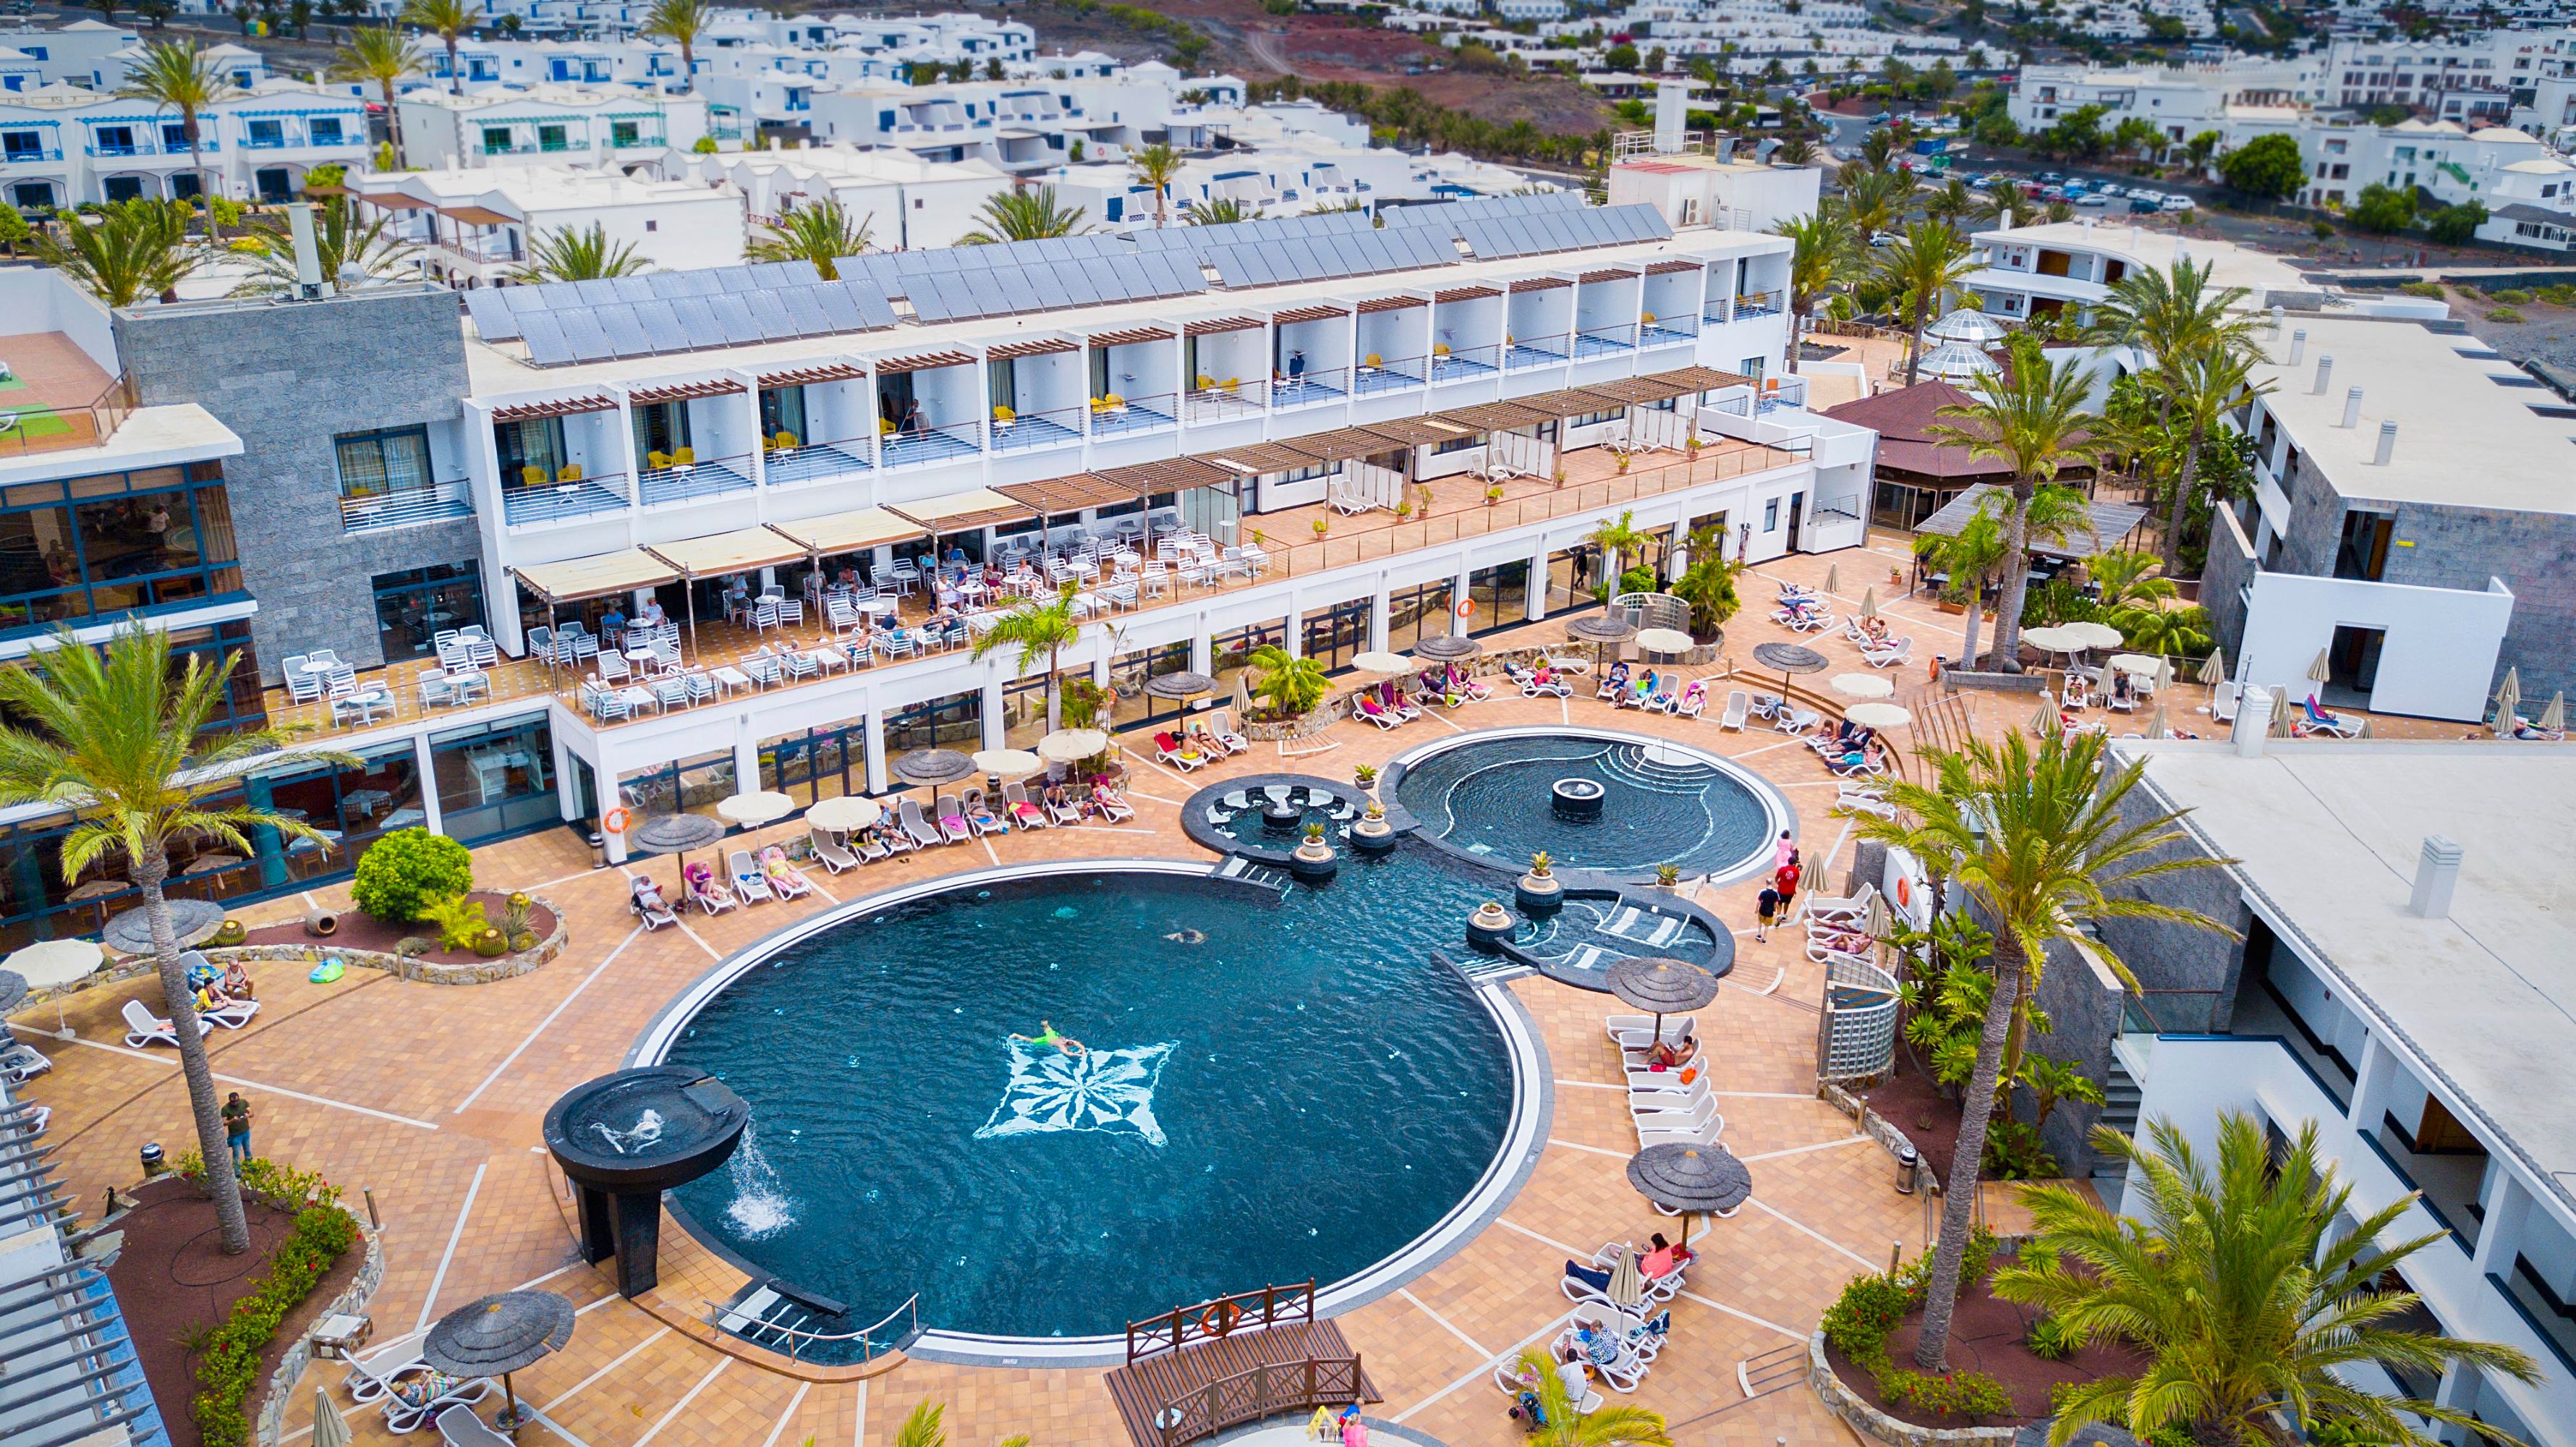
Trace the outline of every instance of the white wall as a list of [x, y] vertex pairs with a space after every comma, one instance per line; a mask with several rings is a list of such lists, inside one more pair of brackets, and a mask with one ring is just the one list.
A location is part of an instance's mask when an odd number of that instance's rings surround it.
[[2306, 676], [2319, 651], [2329, 646], [2338, 625], [2386, 629], [2370, 706], [2373, 711], [2475, 722], [2482, 718], [2501, 643], [2512, 616], [2515, 596], [2497, 579], [2481, 592], [2268, 572], [2255, 574], [2240, 649], [2241, 681], [2286, 690], [2295, 701], [2317, 688]]
[[111, 376], [121, 373], [107, 308], [63, 278], [56, 270], [28, 265], [0, 266], [0, 336], [60, 331]]

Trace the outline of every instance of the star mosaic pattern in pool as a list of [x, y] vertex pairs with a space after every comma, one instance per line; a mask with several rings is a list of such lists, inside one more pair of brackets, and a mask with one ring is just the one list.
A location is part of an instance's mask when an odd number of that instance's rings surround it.
[[1050, 1043], [1015, 1038], [1010, 1042], [1011, 1075], [1003, 1097], [986, 1123], [973, 1134], [978, 1139], [1067, 1131], [1135, 1134], [1158, 1148], [1167, 1142], [1153, 1109], [1154, 1090], [1175, 1042], [1113, 1050], [1086, 1050], [1071, 1054]]

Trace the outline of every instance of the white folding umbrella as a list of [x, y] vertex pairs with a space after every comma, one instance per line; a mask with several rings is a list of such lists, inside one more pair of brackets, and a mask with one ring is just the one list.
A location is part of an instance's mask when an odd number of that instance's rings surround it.
[[1892, 695], [1895, 686], [1891, 680], [1880, 674], [1846, 673], [1836, 675], [1829, 680], [1829, 685], [1835, 692], [1858, 699], [1880, 699]]
[[733, 795], [721, 801], [716, 806], [719, 815], [731, 822], [746, 827], [758, 827], [785, 818], [796, 811], [794, 800], [786, 794], [773, 791], [758, 791]]
[[2124, 636], [2118, 628], [2103, 623], [2091, 621], [2078, 621], [2059, 625], [2057, 631], [2062, 636], [2074, 641], [2075, 646], [2086, 649], [2118, 647], [2124, 641]]
[[1023, 750], [1002, 749], [978, 751], [971, 756], [975, 767], [988, 775], [1022, 777], [1038, 772], [1045, 767], [1046, 761], [1035, 753]]
[[1352, 666], [1362, 672], [1390, 677], [1403, 675], [1417, 670], [1421, 665], [1398, 654], [1384, 651], [1366, 651], [1352, 658]]
[[1042, 737], [1037, 743], [1035, 751], [1041, 758], [1051, 762], [1072, 763], [1096, 757], [1108, 749], [1110, 742], [1109, 735], [1103, 730], [1087, 728], [1057, 730]]
[[1874, 619], [1878, 614], [1874, 583], [1866, 589], [1857, 615], [1864, 619]]
[[314, 1423], [312, 1434], [312, 1447], [351, 1447], [352, 1435], [345, 1419], [323, 1389], [318, 1386], [315, 1390]]
[[2554, 693], [2539, 719], [2536, 727], [2545, 732], [2556, 734], [2565, 732], [2566, 704], [2564, 691]]
[[2149, 739], [2163, 739], [2171, 737], [2166, 714], [2166, 703], [2159, 697], [2144, 736]]
[[1907, 708], [1887, 702], [1866, 702], [1853, 705], [1845, 710], [1845, 717], [1851, 722], [1875, 729], [1902, 727], [1910, 723], [1912, 716]]
[[1839, 589], [1839, 582], [1838, 565], [1829, 565], [1828, 572], [1823, 591], [1828, 594], [1837, 593]]
[[835, 833], [843, 833], [871, 827], [883, 817], [883, 808], [877, 801], [863, 796], [845, 795], [820, 801], [806, 811], [806, 820], [811, 826]]
[[[54, 989], [74, 983], [100, 970], [106, 958], [97, 942], [65, 939], [42, 941], [26, 946], [0, 961], [0, 968], [24, 978], [31, 990]], [[65, 1022], [61, 996], [57, 995], [58, 1035], [68, 1040], [73, 1034]]]
[[2201, 683], [2213, 687], [2227, 681], [2228, 676], [2222, 650], [2214, 646], [2197, 676]]
[[2331, 676], [2331, 669], [2328, 649], [2322, 647], [2305, 676], [2312, 682], [2320, 684], [2328, 682]]

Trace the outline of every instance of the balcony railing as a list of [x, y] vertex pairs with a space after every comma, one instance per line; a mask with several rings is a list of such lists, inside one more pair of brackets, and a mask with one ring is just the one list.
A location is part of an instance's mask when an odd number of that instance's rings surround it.
[[1700, 316], [1701, 321], [1706, 324], [1723, 324], [1730, 319], [1730, 310], [1727, 298], [1712, 298], [1703, 306]]
[[[121, 375], [87, 403], [47, 406], [22, 401], [9, 404], [8, 409], [19, 414], [18, 424], [0, 432], [0, 456], [14, 456], [34, 452], [69, 450], [99, 445], [108, 439], [137, 406], [129, 379]], [[31, 394], [22, 390], [9, 395], [23, 399]]]
[[[110, 143], [93, 143], [84, 148], [91, 157], [189, 156], [191, 150], [185, 142], [171, 143], [139, 141], [121, 145]], [[198, 143], [197, 151], [201, 154], [211, 154], [220, 151], [220, 141], [214, 138], [205, 138]]]
[[1077, 405], [1063, 408], [1018, 412], [1007, 419], [997, 415], [991, 423], [991, 448], [995, 453], [1024, 451], [1051, 447], [1080, 445], [1084, 407]]
[[63, 158], [63, 151], [59, 148], [12, 150], [0, 156], [0, 165], [60, 162]]
[[2540, 1338], [2566, 1371], [2576, 1376], [2576, 1309], [2559, 1300], [2527, 1258], [2516, 1253], [2511, 1276], [2490, 1272], [2486, 1275], [2490, 1287], [2506, 1298], [2529, 1329]]
[[1494, 374], [1501, 360], [1501, 348], [1493, 344], [1434, 351], [1429, 361], [1429, 380], [1435, 384], [1461, 381]]
[[866, 437], [811, 443], [785, 448], [773, 448], [765, 454], [764, 477], [769, 486], [790, 486], [827, 480], [872, 470], [872, 444]]
[[1194, 389], [1186, 398], [1187, 420], [1194, 425], [1217, 423], [1260, 414], [1267, 391], [1267, 382], [1259, 378], [1235, 380], [1232, 386], [1216, 383]]
[[1668, 317], [1657, 314], [1642, 320], [1639, 327], [1639, 347], [1644, 348], [1688, 344], [1694, 341], [1698, 330], [1698, 321], [1689, 315]]
[[624, 510], [628, 506], [624, 474], [608, 474], [549, 484], [504, 487], [503, 492], [504, 523], [513, 526], [557, 522], [598, 513]]
[[442, 239], [436, 243], [441, 248], [466, 260], [481, 263], [525, 261], [525, 249], [506, 232], [502, 235], [488, 238], [464, 237]]
[[639, 474], [640, 498], [646, 507], [673, 503], [701, 501], [753, 488], [749, 453], [643, 469]]
[[1581, 359], [1616, 354], [1635, 350], [1636, 323], [1615, 323], [1579, 330], [1575, 337], [1574, 358]]
[[481, 153], [487, 155], [556, 153], [571, 151], [585, 151], [591, 148], [588, 138], [568, 138], [554, 143], [532, 142], [497, 145], [487, 142], [481, 147]]
[[1116, 404], [1103, 405], [1104, 399], [1095, 400], [1091, 407], [1090, 425], [1093, 438], [1115, 437], [1158, 430], [1176, 425], [1177, 398], [1174, 393], [1123, 395]]
[[1505, 370], [1510, 371], [1534, 367], [1560, 365], [1566, 361], [1566, 349], [1570, 339], [1568, 334], [1557, 334], [1513, 339], [1506, 348], [1504, 359]]
[[1283, 374], [1272, 383], [1272, 400], [1274, 409], [1280, 409], [1337, 402], [1346, 398], [1349, 387], [1349, 369], [1344, 367], [1310, 368], [1296, 375]]
[[887, 468], [926, 464], [980, 455], [983, 450], [980, 424], [973, 421], [920, 425], [911, 430], [886, 435], [882, 440], [881, 465]]
[[340, 501], [345, 533], [356, 534], [469, 516], [473, 510], [465, 481], [455, 480], [418, 488], [407, 488], [365, 495], [344, 495]]
[[1408, 389], [1423, 385], [1425, 357], [1406, 357], [1384, 358], [1375, 363], [1364, 361], [1355, 368], [1353, 374], [1353, 391], [1357, 396]]
[[1736, 319], [1779, 314], [1782, 308], [1782, 292], [1776, 291], [1741, 294], [1735, 298], [1733, 314]]

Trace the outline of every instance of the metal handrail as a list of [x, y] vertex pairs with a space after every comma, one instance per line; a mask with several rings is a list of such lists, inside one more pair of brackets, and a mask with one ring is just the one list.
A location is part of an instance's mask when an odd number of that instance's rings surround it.
[[1267, 1285], [1259, 1291], [1236, 1292], [1127, 1325], [1127, 1360], [1130, 1365], [1143, 1357], [1177, 1349], [1198, 1340], [1220, 1338], [1235, 1331], [1260, 1328], [1291, 1320], [1314, 1321], [1316, 1282], [1310, 1281], [1285, 1286]]
[[[916, 1294], [870, 1326], [852, 1332], [838, 1333], [813, 1332], [798, 1328], [765, 1324], [767, 1330], [775, 1332], [789, 1340], [791, 1349], [787, 1354], [791, 1360], [802, 1360], [801, 1351], [807, 1344], [859, 1341], [863, 1348], [862, 1362], [872, 1359], [878, 1349], [872, 1339], [875, 1333], [900, 1317], [909, 1319], [908, 1328], [900, 1337], [889, 1339], [881, 1349], [896, 1350], [902, 1340], [909, 1340], [920, 1332], [917, 1308], [918, 1298]], [[707, 1300], [708, 1323], [722, 1332], [722, 1318], [732, 1308]]]
[[439, 482], [427, 487], [398, 488], [376, 493], [343, 496], [340, 503], [345, 532], [354, 533], [470, 515], [471, 505], [466, 482], [459, 479]]

